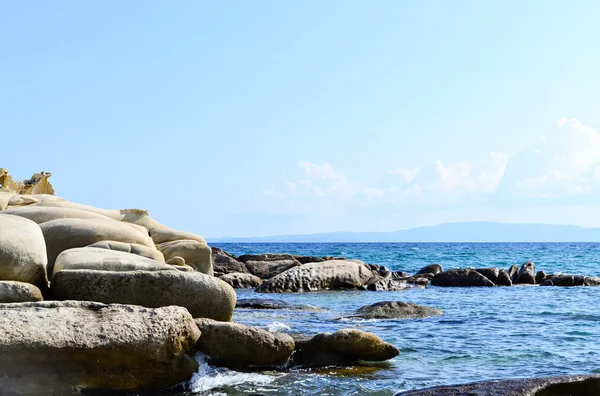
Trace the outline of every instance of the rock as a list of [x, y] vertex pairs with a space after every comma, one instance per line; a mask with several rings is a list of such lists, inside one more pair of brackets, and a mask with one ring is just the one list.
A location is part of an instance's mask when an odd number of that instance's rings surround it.
[[178, 256], [173, 256], [175, 257], [171, 257], [166, 263], [170, 265], [177, 266], [186, 266], [185, 261], [182, 257]]
[[159, 228], [153, 228], [149, 230], [150, 235], [155, 244], [160, 244], [168, 242], [183, 240], [193, 240], [206, 245], [206, 240], [202, 237], [198, 235], [192, 233], [170, 229], [170, 228], [161, 227]]
[[193, 357], [195, 346], [200, 333], [188, 312], [183, 308], [173, 306], [155, 309], [121, 305], [106, 305], [94, 302], [68, 301], [64, 302], [47, 301], [34, 303], [0, 304], [0, 394], [19, 395], [69, 395], [78, 393], [79, 389], [128, 390], [156, 390], [168, 388], [191, 378], [198, 366]]
[[494, 283], [477, 271], [469, 269], [455, 269], [453, 270], [449, 270], [436, 274], [431, 281], [431, 286], [456, 287], [463, 287], [480, 286], [489, 287], [494, 286]]
[[100, 214], [73, 208], [61, 207], [48, 207], [36, 205], [31, 205], [29, 206], [13, 207], [6, 209], [4, 213], [11, 214], [29, 219], [38, 224], [41, 224], [49, 221], [61, 219], [66, 219], [101, 220], [107, 220], [110, 218]]
[[28, 195], [35, 194], [54, 194], [55, 192], [49, 180], [51, 173], [47, 172], [43, 172], [35, 173], [29, 180], [14, 181], [6, 169], [0, 167], [0, 191], [18, 194]]
[[217, 247], [212, 247], [212, 260], [214, 272], [219, 273], [225, 274], [232, 273], [249, 273], [248, 269], [247, 269], [245, 264], [238, 260], [237, 257], [229, 253], [228, 253]]
[[194, 240], [178, 240], [163, 243], [158, 245], [158, 249], [164, 256], [165, 260], [169, 260], [174, 257], [179, 256], [185, 260], [185, 264], [190, 266], [198, 272], [213, 276], [212, 258], [211, 257], [212, 253], [210, 247], [207, 245]]
[[137, 305], [153, 308], [175, 305], [187, 308], [194, 318], [204, 317], [224, 321], [230, 321], [236, 301], [235, 291], [226, 283], [216, 278], [196, 272], [185, 272], [174, 270], [166, 271], [132, 271], [60, 270], [54, 274], [51, 285], [51, 291], [57, 300], [67, 300], [94, 301], [106, 303], [117, 303]]
[[538, 271], [535, 276], [535, 283], [538, 284], [542, 283], [545, 279], [546, 279], [547, 275], [544, 271]]
[[499, 271], [498, 277], [496, 282], [495, 282], [497, 286], [512, 286], [512, 282], [511, 278], [509, 274], [506, 270], [503, 269]]
[[441, 265], [437, 264], [431, 264], [420, 269], [416, 274], [417, 275], [432, 273], [433, 275], [443, 272], [443, 269]]
[[133, 271], [137, 270], [152, 271], [172, 271], [176, 270], [173, 266], [141, 256], [114, 250], [91, 247], [71, 249], [64, 251], [57, 257], [54, 268], [55, 273], [62, 270], [78, 270], [83, 269], [109, 271]]
[[514, 284], [535, 284], [535, 264], [532, 262], [527, 262], [522, 265], [517, 278]]
[[316, 262], [321, 262], [325, 261], [324, 259], [319, 257], [313, 256], [307, 256], [296, 255], [292, 256], [301, 264], [304, 264]]
[[457, 385], [441, 386], [397, 393], [393, 396], [500, 396], [589, 396], [598, 394], [600, 387], [600, 376], [596, 375], [579, 375], [581, 376], [551, 377], [532, 379], [525, 379], [494, 381], [488, 381]]
[[487, 278], [495, 284], [497, 284], [499, 275], [499, 271], [500, 272], [498, 268], [494, 267], [495, 268], [476, 268], [475, 270]]
[[277, 309], [300, 310], [318, 310], [318, 308], [312, 306], [300, 304], [291, 304], [287, 302], [282, 300], [272, 299], [260, 299], [252, 298], [250, 299], [242, 299], [238, 300], [236, 304], [236, 308], [257, 309]]
[[585, 277], [584, 284], [586, 286], [600, 286], [600, 278], [598, 277]]
[[109, 219], [105, 220], [96, 219], [92, 220], [76, 219], [58, 219], [39, 224], [45, 238], [48, 261], [47, 271], [50, 278], [52, 275], [55, 261], [59, 254], [64, 251], [73, 248], [84, 247], [102, 241], [114, 241], [144, 245], [149, 248], [154, 248], [155, 246], [150, 237], [131, 224], [121, 222]]
[[163, 254], [154, 247], [151, 248], [143, 245], [131, 243], [127, 243], [114, 241], [100, 241], [87, 246], [89, 247], [106, 249], [118, 251], [137, 255], [155, 260], [164, 263], [165, 261]]
[[392, 345], [383, 341], [373, 333], [364, 332], [357, 329], [344, 329], [339, 330], [334, 333], [321, 333], [311, 338], [299, 336], [295, 336], [294, 339], [296, 345], [294, 354], [292, 358], [292, 364], [297, 366], [308, 367], [319, 367], [333, 365], [355, 365], [359, 360], [368, 361], [382, 361], [390, 359], [398, 355], [400, 351]]
[[560, 275], [552, 278], [551, 282], [553, 286], [560, 286], [564, 287], [575, 286], [583, 286], [585, 283], [585, 277], [578, 275], [575, 276], [571, 275]]
[[296, 267], [301, 265], [294, 257], [288, 254], [262, 254], [260, 255], [244, 255], [237, 258], [242, 262], [243, 262], [250, 273], [263, 279], [269, 279], [291, 268]]
[[540, 286], [554, 286], [552, 279], [548, 279], [544, 280], [541, 284], [540, 282]]
[[416, 304], [397, 301], [384, 301], [373, 304], [364, 306], [357, 310], [357, 315], [353, 315], [353, 317], [359, 317], [367, 319], [410, 319], [421, 318], [443, 314], [439, 309], [422, 306]]
[[229, 273], [219, 277], [219, 279], [225, 282], [230, 285], [234, 288], [254, 288], [262, 284], [263, 280], [258, 277], [248, 273]]
[[43, 300], [42, 294], [39, 288], [31, 284], [27, 283], [12, 281], [0, 281], [0, 303], [38, 302]]
[[518, 264], [514, 264], [509, 268], [508, 273], [509, 275], [512, 283], [515, 283], [519, 273], [519, 266]]
[[234, 368], [245, 368], [249, 367], [256, 368], [281, 367], [287, 363], [294, 349], [294, 340], [287, 334], [270, 332], [257, 327], [251, 327], [235, 323], [218, 322], [208, 319], [196, 319], [195, 321], [202, 334], [197, 344], [199, 350], [209, 357], [209, 364]]
[[[423, 274], [415, 274], [415, 277], [428, 279], [429, 280], [434, 279], [432, 278], [436, 275], [433, 273], [425, 273]], [[407, 277], [406, 275], [402, 278], [406, 278]]]
[[[368, 280], [364, 285], [360, 287], [361, 290], [374, 291], [401, 291], [410, 287], [407, 282], [407, 278], [399, 279], [387, 278], [383, 278], [379, 276], [375, 276]], [[425, 286], [428, 282], [428, 280], [425, 280]]]
[[320, 263], [311, 263], [292, 268], [266, 281], [255, 290], [258, 292], [303, 292], [325, 290], [355, 289], [364, 285], [373, 275], [371, 271], [364, 265], [349, 261], [341, 261], [333, 260]]
[[9, 280], [30, 283], [39, 287], [44, 293], [48, 288], [48, 281], [46, 271], [47, 266], [46, 247], [42, 232], [37, 224], [30, 220], [17, 216], [0, 213], [0, 280]]

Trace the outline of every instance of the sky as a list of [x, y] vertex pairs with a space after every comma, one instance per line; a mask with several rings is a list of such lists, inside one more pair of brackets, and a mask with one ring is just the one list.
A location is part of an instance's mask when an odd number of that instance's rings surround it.
[[289, 0], [88, 2], [58, 0], [50, 2], [0, 1], [0, 164], [17, 179], [29, 178], [34, 172], [49, 171], [59, 197], [104, 208], [142, 208], [168, 226], [212, 237], [296, 234], [338, 231], [387, 231], [459, 221], [492, 221], [600, 226], [600, 3], [593, 1], [416, 1]]

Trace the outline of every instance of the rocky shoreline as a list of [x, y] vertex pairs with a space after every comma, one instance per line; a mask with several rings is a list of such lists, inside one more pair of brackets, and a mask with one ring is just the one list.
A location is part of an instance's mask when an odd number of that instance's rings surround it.
[[[291, 293], [336, 290], [399, 291], [412, 287], [460, 287], [529, 285], [552, 286], [598, 286], [600, 279], [580, 275], [546, 274], [530, 262], [505, 268], [470, 268], [445, 270], [438, 264], [428, 265], [413, 275], [357, 260], [330, 256], [320, 257], [273, 253], [236, 256], [217, 247], [209, 247], [203, 237], [189, 232], [175, 230], [152, 219], [147, 212], [139, 209], [106, 210], [68, 201], [54, 195], [49, 173], [42, 172], [23, 182], [14, 182], [6, 170], [0, 168], [0, 354], [0, 394], [75, 394], [82, 391], [102, 390], [119, 391], [155, 391], [184, 386], [197, 370], [196, 353], [203, 353], [211, 365], [248, 370], [352, 366], [364, 361], [385, 361], [398, 355], [400, 350], [373, 334], [356, 329], [341, 329], [331, 333], [289, 335], [231, 322], [234, 309], [284, 309], [315, 310], [319, 307], [295, 305], [272, 299], [237, 300], [235, 288], [251, 288], [260, 293]], [[351, 317], [374, 319], [412, 319], [443, 314], [438, 309], [397, 301], [382, 301], [358, 309]]]

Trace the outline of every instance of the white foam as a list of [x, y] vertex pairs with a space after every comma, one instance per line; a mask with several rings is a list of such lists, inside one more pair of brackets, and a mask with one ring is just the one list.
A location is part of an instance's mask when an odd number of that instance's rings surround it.
[[[204, 355], [198, 353], [195, 358], [199, 364], [199, 368], [190, 381], [190, 387], [193, 393], [205, 392], [217, 388], [245, 384], [262, 385], [271, 383], [277, 377], [262, 374], [250, 373], [243, 373], [230, 370], [223, 368], [217, 368], [209, 365], [206, 361]], [[224, 393], [211, 393], [211, 395], [217, 396], [224, 395]]]
[[291, 327], [281, 322], [276, 321], [269, 324], [266, 328], [267, 330], [271, 332], [286, 332], [291, 330]]

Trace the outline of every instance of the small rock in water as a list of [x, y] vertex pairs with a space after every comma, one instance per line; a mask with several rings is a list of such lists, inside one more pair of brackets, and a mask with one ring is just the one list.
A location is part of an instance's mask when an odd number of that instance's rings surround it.
[[443, 272], [443, 269], [441, 265], [437, 264], [431, 264], [420, 269], [416, 274], [417, 275], [432, 273], [434, 275], [438, 273]]
[[318, 310], [318, 308], [309, 305], [297, 304], [291, 304], [287, 302], [282, 300], [272, 299], [263, 299], [253, 298], [251, 299], [242, 299], [238, 300], [236, 304], [236, 308], [264, 309], [279, 309], [302, 310]]
[[399, 301], [385, 301], [361, 307], [357, 311], [357, 315], [353, 316], [368, 319], [407, 319], [422, 318], [430, 316], [442, 314], [442, 311], [436, 308], [432, 308]]

